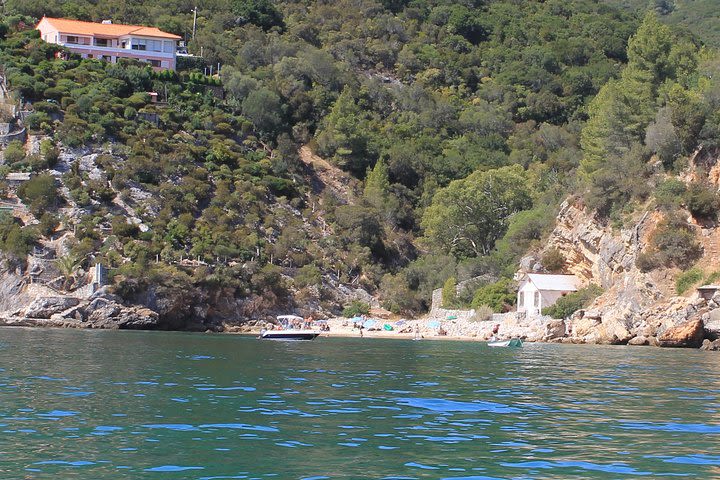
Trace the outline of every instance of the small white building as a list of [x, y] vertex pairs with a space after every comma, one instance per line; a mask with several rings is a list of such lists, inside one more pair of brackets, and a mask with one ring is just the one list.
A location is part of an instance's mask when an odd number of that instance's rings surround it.
[[558, 299], [567, 294], [578, 290], [580, 285], [580, 280], [574, 275], [530, 274], [526, 274], [521, 279], [518, 290], [517, 307], [517, 312], [524, 312], [529, 316], [537, 316], [541, 314], [542, 309], [553, 305]]

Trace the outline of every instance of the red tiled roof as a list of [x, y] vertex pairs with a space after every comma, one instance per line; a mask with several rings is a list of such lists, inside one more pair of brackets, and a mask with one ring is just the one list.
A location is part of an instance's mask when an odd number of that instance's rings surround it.
[[46, 21], [60, 32], [80, 35], [84, 35], [106, 37], [118, 37], [128, 35], [135, 35], [169, 39], [180, 40], [182, 37], [170, 33], [164, 32], [155, 27], [115, 24], [109, 24], [81, 21], [66, 19], [45, 17], [42, 19]]

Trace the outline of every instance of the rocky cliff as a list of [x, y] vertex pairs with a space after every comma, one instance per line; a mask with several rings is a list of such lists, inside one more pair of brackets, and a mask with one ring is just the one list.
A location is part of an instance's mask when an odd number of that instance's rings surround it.
[[[636, 266], [637, 255], [646, 248], [649, 237], [662, 218], [661, 214], [652, 210], [639, 211], [627, 227], [616, 229], [600, 221], [580, 203], [570, 199], [562, 204], [555, 228], [548, 241], [547, 248], [557, 248], [566, 258], [567, 271], [579, 277], [586, 285], [592, 283], [599, 285], [606, 291], [588, 308], [577, 312], [568, 322], [566, 342], [698, 347], [704, 338], [715, 339], [720, 331], [720, 296], [709, 300], [702, 298], [693, 289], [684, 296], [675, 296], [673, 279], [680, 273], [678, 269], [661, 269], [645, 273]], [[715, 244], [720, 233], [696, 226], [705, 247], [705, 257], [712, 257], [714, 251], [707, 246]], [[715, 263], [715, 258], [708, 258], [700, 264]]]

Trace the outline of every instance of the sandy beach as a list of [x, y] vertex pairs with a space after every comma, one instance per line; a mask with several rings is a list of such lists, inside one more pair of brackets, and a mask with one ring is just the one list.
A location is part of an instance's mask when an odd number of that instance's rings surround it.
[[[491, 321], [475, 322], [464, 319], [453, 319], [439, 320], [431, 318], [415, 319], [411, 320], [403, 319], [394, 320], [373, 318], [365, 319], [371, 323], [370, 328], [362, 328], [362, 335], [358, 326], [360, 322], [341, 317], [327, 319], [315, 325], [314, 329], [326, 324], [329, 329], [322, 331], [321, 337], [352, 337], [392, 339], [414, 339], [468, 341], [487, 341], [494, 335], [499, 339], [507, 339], [518, 337], [532, 341], [536, 341], [534, 333], [537, 329], [527, 325], [522, 326], [515, 322], [504, 322]], [[254, 327], [252, 333], [260, 333], [259, 327]], [[392, 327], [392, 330], [386, 329], [386, 325]]]

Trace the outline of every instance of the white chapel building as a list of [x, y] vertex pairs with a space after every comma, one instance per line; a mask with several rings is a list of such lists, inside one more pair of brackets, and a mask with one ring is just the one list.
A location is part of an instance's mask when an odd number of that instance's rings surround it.
[[574, 275], [532, 274], [525, 274], [521, 279], [518, 290], [517, 305], [517, 311], [526, 313], [527, 316], [539, 316], [543, 308], [553, 305], [558, 299], [567, 294], [578, 290], [581, 283], [579, 279]]

